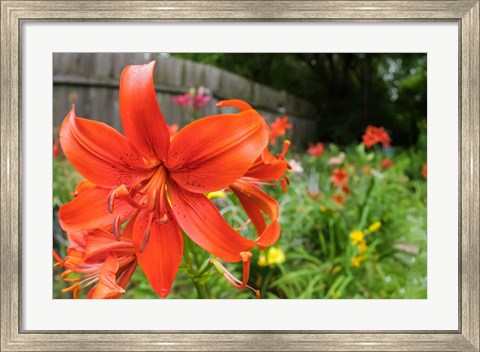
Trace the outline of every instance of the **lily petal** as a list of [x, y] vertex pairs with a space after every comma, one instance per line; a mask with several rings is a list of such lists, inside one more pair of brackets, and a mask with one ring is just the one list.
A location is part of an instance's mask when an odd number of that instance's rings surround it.
[[167, 153], [170, 140], [170, 134], [168, 128], [158, 104], [153, 81], [153, 74], [155, 61], [145, 65], [132, 65], [128, 66], [123, 70], [120, 82], [120, 90], [119, 97], [120, 111], [123, 129], [126, 137], [146, 155], [157, 160], [165, 160]]
[[132, 260], [132, 261], [124, 270], [120, 275], [117, 282], [119, 286], [125, 289], [133, 274], [135, 270], [137, 265], [137, 261], [136, 260]]
[[67, 233], [67, 237], [70, 244], [67, 250], [75, 250], [79, 252], [85, 252], [86, 242], [86, 232], [82, 231], [70, 231], [68, 232]]
[[133, 244], [130, 240], [127, 239], [117, 240], [113, 234], [100, 229], [96, 229], [89, 232], [87, 236], [86, 236], [85, 261], [90, 262], [98, 262], [110, 252], [114, 253], [118, 256], [125, 255], [134, 255], [135, 252]]
[[137, 210], [122, 200], [117, 201], [116, 205], [112, 214], [108, 210], [107, 199], [110, 193], [109, 189], [97, 187], [93, 187], [84, 190], [75, 198], [70, 202], [60, 207], [59, 212], [59, 216], [60, 224], [64, 231], [77, 231], [98, 228], [112, 227], [116, 217], [125, 220]]
[[167, 167], [170, 171], [171, 176], [179, 186], [192, 192], [201, 193], [213, 192], [228, 186], [244, 174], [262, 152], [268, 142], [268, 128], [262, 117], [252, 109], [238, 114], [215, 115], [203, 118], [192, 123], [180, 130], [172, 140], [167, 160]]
[[91, 182], [87, 180], [81, 180], [77, 185], [75, 189], [74, 195], [76, 196], [80, 193], [87, 189], [95, 187], [96, 185]]
[[286, 161], [282, 159], [277, 159], [269, 152], [268, 148], [265, 148], [261, 155], [255, 162], [245, 175], [247, 177], [263, 180], [277, 180], [282, 178], [287, 169], [288, 165]]
[[188, 236], [197, 244], [202, 248], [225, 261], [232, 262], [239, 262], [242, 258], [240, 253], [249, 251], [256, 243], [243, 237], [230, 226], [223, 218], [212, 202], [204, 194], [193, 193], [179, 187], [173, 182], [167, 181], [168, 190], [173, 212], [178, 223]]
[[232, 107], [236, 108], [241, 111], [244, 111], [253, 109], [249, 104], [241, 100], [236, 99], [232, 99], [230, 100], [226, 100], [220, 101], [215, 105], [220, 108], [225, 107]]
[[[257, 186], [250, 182], [241, 179], [237, 181], [230, 187], [239, 199], [245, 211], [254, 225], [259, 236], [255, 242], [261, 247], [267, 247], [273, 245], [278, 239], [280, 235], [280, 227], [278, 222], [279, 210], [279, 206], [277, 201]], [[267, 226], [262, 211], [271, 219], [271, 223]]]
[[166, 297], [169, 293], [180, 264], [183, 252], [183, 238], [180, 229], [174, 220], [170, 219], [165, 224], [160, 224], [154, 221], [151, 225], [149, 229], [148, 241], [141, 252], [140, 249], [145, 238], [150, 213], [145, 210], [139, 213], [135, 221], [133, 233], [133, 239], [137, 253], [137, 257], [142, 268], [152, 287], [157, 294], [162, 297]]
[[93, 287], [88, 293], [87, 298], [96, 299], [118, 298], [120, 294], [125, 292], [123, 288], [117, 284], [116, 279], [116, 274], [119, 268], [119, 264], [117, 256], [113, 253], [110, 253], [105, 260], [102, 267], [101, 271], [99, 275], [99, 280], [98, 284]]
[[146, 178], [150, 171], [136, 148], [121, 134], [111, 127], [103, 123], [76, 117], [73, 106], [61, 126], [60, 139], [63, 151], [67, 158], [73, 165], [79, 173], [91, 182], [99, 186], [112, 187], [124, 184], [128, 186]]

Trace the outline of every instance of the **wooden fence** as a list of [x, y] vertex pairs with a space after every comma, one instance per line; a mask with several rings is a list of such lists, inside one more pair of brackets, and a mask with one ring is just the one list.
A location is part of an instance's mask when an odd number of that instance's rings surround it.
[[121, 131], [118, 98], [118, 91], [120, 76], [123, 68], [129, 64], [143, 64], [153, 60], [157, 61], [154, 78], [157, 97], [163, 113], [168, 123], [178, 123], [182, 126], [189, 122], [188, 113], [170, 100], [172, 96], [182, 94], [191, 87], [203, 86], [213, 94], [213, 98], [207, 105], [200, 109], [200, 116], [222, 113], [234, 112], [234, 110], [216, 108], [215, 104], [218, 100], [229, 99], [242, 99], [252, 105], [267, 121], [271, 121], [277, 116], [288, 115], [294, 127], [289, 137], [296, 146], [303, 146], [316, 141], [316, 131], [315, 108], [310, 102], [283, 91], [278, 91], [219, 68], [176, 58], [164, 54], [124, 53], [53, 53], [53, 108], [54, 134], [58, 132], [58, 127], [74, 103], [77, 115], [83, 117], [90, 117], [104, 122]]

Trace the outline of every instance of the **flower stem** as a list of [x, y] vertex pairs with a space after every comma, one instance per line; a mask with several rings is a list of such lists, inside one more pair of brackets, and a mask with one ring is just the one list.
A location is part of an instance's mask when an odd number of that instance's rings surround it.
[[364, 201], [361, 206], [360, 209], [360, 219], [359, 228], [363, 228], [365, 225], [368, 214], [370, 210], [369, 203], [371, 195], [375, 185], [375, 179], [373, 176], [370, 181], [370, 183], [366, 193]]
[[195, 251], [188, 237], [184, 236], [184, 256], [185, 260], [189, 267], [189, 273], [193, 284], [197, 292], [198, 298], [203, 299], [208, 298], [208, 294], [204, 283], [199, 281], [200, 276], [204, 271], [198, 273], [199, 267]]

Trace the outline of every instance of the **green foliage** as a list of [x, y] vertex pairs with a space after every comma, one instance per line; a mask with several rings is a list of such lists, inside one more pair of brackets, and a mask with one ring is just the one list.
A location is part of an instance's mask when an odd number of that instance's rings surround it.
[[[68, 245], [65, 235], [59, 224], [58, 217], [58, 210], [61, 205], [67, 203], [73, 198], [72, 193], [75, 189], [76, 184], [80, 181], [81, 177], [67, 160], [62, 157], [53, 157], [53, 198], [52, 202], [53, 212], [53, 236], [54, 250], [63, 258], [66, 254], [66, 249]], [[53, 298], [71, 298], [71, 294], [61, 293], [62, 289], [68, 287], [59, 276], [60, 270], [54, 270], [53, 291]]]
[[[333, 185], [329, 177], [336, 166], [328, 165], [328, 158], [339, 153], [331, 148], [321, 158], [303, 157], [306, 174], [294, 176], [288, 193], [280, 197], [282, 212], [282, 236], [280, 242], [288, 259], [282, 267], [282, 275], [272, 281], [268, 289], [280, 297], [297, 298], [426, 298], [426, 181], [420, 177], [421, 166], [417, 167], [418, 158], [412, 150], [400, 152], [393, 157], [394, 165], [386, 170], [381, 170], [382, 151], [367, 152], [361, 147], [347, 150], [344, 165], [350, 176], [348, 182], [351, 193], [343, 196], [347, 199], [343, 206], [332, 201], [332, 195], [339, 192]], [[308, 175], [313, 168], [319, 172], [321, 197], [314, 200], [308, 196]], [[352, 242], [350, 232], [361, 229], [365, 234], [367, 249], [362, 255]], [[367, 234], [366, 229], [377, 220], [383, 225], [377, 231]], [[365, 256], [358, 267], [352, 265], [354, 258]], [[410, 179], [406, 174], [406, 169], [413, 173], [415, 167], [415, 179]], [[365, 167], [371, 167], [370, 175], [364, 172]]]

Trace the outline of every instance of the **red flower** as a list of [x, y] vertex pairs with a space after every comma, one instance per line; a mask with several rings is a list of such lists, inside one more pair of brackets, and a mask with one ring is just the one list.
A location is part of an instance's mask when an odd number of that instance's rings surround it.
[[323, 143], [318, 143], [314, 145], [313, 145], [308, 148], [307, 153], [311, 156], [317, 157], [321, 156], [324, 152], [325, 146]]
[[369, 148], [378, 143], [380, 143], [385, 147], [390, 146], [391, 140], [390, 136], [388, 134], [384, 129], [383, 127], [368, 126], [364, 135], [362, 136], [363, 140], [363, 144], [368, 148]]
[[330, 178], [333, 182], [335, 186], [335, 187], [346, 186], [349, 175], [346, 170], [345, 168], [340, 168], [342, 169], [335, 168], [332, 175], [331, 174]]
[[386, 169], [390, 168], [393, 164], [393, 160], [389, 159], [383, 159], [381, 163], [381, 167], [382, 169]]
[[103, 123], [76, 117], [73, 107], [62, 124], [60, 138], [66, 157], [84, 177], [97, 186], [80, 193], [72, 202], [61, 207], [59, 213], [61, 225], [65, 231], [81, 231], [86, 229], [99, 228], [113, 224], [114, 232], [119, 236], [121, 224], [130, 220], [128, 227], [132, 223], [132, 238], [138, 260], [154, 290], [163, 298], [169, 294], [181, 260], [183, 249], [182, 229], [198, 245], [214, 255], [228, 262], [242, 261], [245, 267], [249, 266], [249, 251], [262, 239], [252, 240], [246, 239], [228, 225], [214, 205], [204, 194], [230, 186], [250, 170], [268, 143], [268, 127], [262, 117], [252, 108], [239, 113], [210, 116], [198, 120], [183, 128], [170, 140], [169, 130], [157, 103], [153, 81], [154, 61], [147, 65], [129, 66], [123, 71], [120, 83], [120, 112], [125, 136]]
[[280, 117], [276, 117], [275, 121], [270, 124], [270, 142], [271, 146], [276, 144], [276, 139], [281, 136], [285, 135], [287, 130], [292, 128], [293, 126], [288, 122], [288, 118], [289, 117], [285, 116], [281, 118]]
[[[117, 298], [122, 294], [135, 269], [137, 263], [134, 246], [133, 242], [128, 238], [127, 232], [132, 232], [127, 229], [121, 239], [116, 239], [114, 235], [104, 230], [97, 229], [89, 231], [69, 232], [67, 234], [71, 246], [67, 250], [67, 258], [61, 259], [55, 251], [54, 256], [57, 261], [55, 265], [67, 269], [60, 275], [66, 282], [73, 283], [73, 285], [63, 290], [63, 292], [73, 292], [74, 298], [78, 298], [79, 290], [86, 287], [92, 286], [87, 295], [87, 298]], [[76, 276], [72, 277], [69, 276], [74, 273], [80, 274], [80, 277]]]
[[422, 177], [427, 178], [427, 163], [424, 163], [422, 169], [421, 173]]
[[60, 143], [60, 139], [59, 141], [58, 139], [54, 141], [52, 149], [52, 153], [53, 157], [58, 158], [60, 155], [61, 148]]

